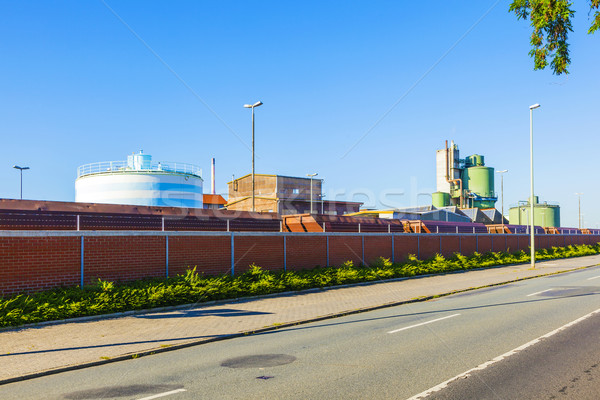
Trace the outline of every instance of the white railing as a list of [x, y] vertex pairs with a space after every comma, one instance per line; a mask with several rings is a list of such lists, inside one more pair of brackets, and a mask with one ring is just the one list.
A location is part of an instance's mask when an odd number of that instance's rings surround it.
[[202, 172], [201, 168], [195, 165], [191, 164], [176, 162], [162, 161], [150, 164], [149, 168], [139, 167], [141, 168], [133, 168], [129, 166], [127, 161], [106, 161], [87, 164], [78, 167], [77, 172], [77, 177], [93, 174], [108, 173], [136, 173], [159, 172], [168, 172], [202, 176]]

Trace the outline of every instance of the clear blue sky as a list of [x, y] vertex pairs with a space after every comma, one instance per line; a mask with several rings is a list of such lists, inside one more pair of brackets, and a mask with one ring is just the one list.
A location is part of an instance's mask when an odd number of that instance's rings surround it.
[[32, 167], [24, 175], [24, 198], [73, 201], [77, 166], [91, 162], [121, 160], [140, 148], [157, 160], [194, 163], [204, 168], [205, 192], [210, 189], [210, 158], [217, 159], [217, 190], [225, 193], [227, 180], [251, 172], [251, 113], [241, 105], [261, 100], [265, 104], [256, 110], [256, 136], [257, 172], [300, 176], [317, 171], [324, 182], [326, 198], [365, 201], [369, 207], [406, 206], [431, 202], [423, 193], [435, 191], [435, 152], [448, 139], [458, 143], [463, 157], [474, 153], [483, 154], [488, 166], [510, 170], [505, 176], [505, 207], [529, 196], [529, 104], [543, 104], [534, 114], [536, 192], [542, 200], [560, 202], [563, 226], [577, 226], [577, 192], [583, 192], [582, 209], [586, 226], [600, 225], [598, 170], [598, 112], [600, 35], [587, 36], [588, 19], [587, 2], [579, 1], [571, 39], [572, 65], [568, 76], [555, 77], [550, 71], [533, 71], [529, 50], [530, 25], [508, 13], [509, 1], [431, 2], [397, 1], [260, 1], [4, 1], [0, 6], [0, 132], [0, 198], [19, 198], [19, 173], [11, 167], [16, 164]]

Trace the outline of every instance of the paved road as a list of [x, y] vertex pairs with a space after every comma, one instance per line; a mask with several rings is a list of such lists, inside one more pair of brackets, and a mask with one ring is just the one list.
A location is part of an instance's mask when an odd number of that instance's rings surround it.
[[[296, 399], [317, 398], [372, 399], [409, 398], [534, 340], [600, 308], [600, 268], [596, 267], [564, 274], [513, 283], [441, 298], [426, 302], [409, 304], [238, 338], [141, 358], [4, 385], [0, 389], [2, 399], [97, 399], [101, 398], [146, 399], [162, 394], [164, 399]], [[566, 347], [598, 325], [598, 315], [590, 318], [530, 347], [536, 351], [534, 358], [520, 360], [525, 351], [499, 361], [483, 373], [493, 372], [497, 368], [505, 368], [504, 381], [496, 381], [496, 376], [482, 376], [480, 386], [462, 389], [450, 383], [447, 390], [467, 390], [454, 397], [453, 392], [434, 392], [441, 398], [525, 398], [536, 387], [553, 389], [565, 386], [569, 389], [574, 379], [597, 373], [597, 367], [590, 363], [594, 356], [584, 357], [581, 352], [599, 341], [585, 342], [576, 348]], [[556, 368], [555, 343], [562, 344], [562, 359], [570, 373], [561, 372]], [[530, 374], [525, 384], [514, 377], [524, 377], [534, 364], [546, 373]], [[514, 392], [499, 392], [495, 384], [514, 386]], [[577, 387], [587, 393], [595, 387], [593, 383]]]

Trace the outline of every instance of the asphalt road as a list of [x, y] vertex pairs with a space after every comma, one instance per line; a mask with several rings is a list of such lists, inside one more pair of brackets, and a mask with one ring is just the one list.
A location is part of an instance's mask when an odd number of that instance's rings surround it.
[[[497, 362], [446, 385], [429, 397], [453, 399], [599, 398], [586, 396], [600, 391], [598, 380], [600, 314], [595, 314], [536, 343], [536, 339], [600, 309], [600, 267], [524, 281], [396, 307], [378, 310], [180, 350], [11, 384], [0, 387], [1, 399], [220, 399], [406, 399], [426, 392], [449, 380], [498, 357]], [[527, 348], [508, 356], [499, 357], [527, 344]]]

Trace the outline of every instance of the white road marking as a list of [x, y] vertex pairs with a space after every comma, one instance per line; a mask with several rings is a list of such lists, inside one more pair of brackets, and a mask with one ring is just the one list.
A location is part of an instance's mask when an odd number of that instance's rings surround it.
[[139, 399], [137, 400], [149, 400], [156, 399], [158, 398], [167, 396], [181, 392], [185, 392], [187, 390], [183, 389], [178, 389], [171, 391], [162, 393]]
[[443, 320], [457, 316], [461, 315], [459, 314], [454, 314], [452, 315], [432, 320], [414, 325], [402, 328], [395, 330], [387, 332], [389, 333], [396, 333], [405, 330], [420, 326]]
[[596, 276], [594, 277], [589, 278], [586, 280], [593, 280], [599, 278], [600, 278], [600, 276]]
[[473, 372], [483, 370], [491, 365], [496, 363], [527, 348], [564, 330], [596, 314], [600, 313], [600, 308], [567, 324], [514, 349], [480, 365], [454, 377], [408, 399], [409, 400], [415, 400], [422, 399], [433, 393], [441, 390], [448, 386], [452, 382], [459, 379], [469, 377]]
[[532, 296], [553, 290], [552, 288], [550, 289], [548, 289], [534, 293], [527, 295], [525, 296], [527, 297]]

